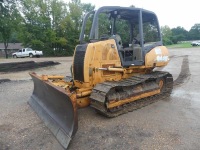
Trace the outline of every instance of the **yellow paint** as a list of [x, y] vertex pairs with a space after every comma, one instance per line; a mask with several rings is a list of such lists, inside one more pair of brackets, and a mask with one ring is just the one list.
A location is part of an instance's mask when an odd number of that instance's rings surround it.
[[[64, 76], [53, 76], [45, 75], [41, 76], [42, 81], [43, 80], [52, 82], [55, 86], [59, 86], [65, 88], [67, 93], [70, 95], [70, 87], [75, 86], [77, 89], [72, 93], [73, 97], [73, 100], [76, 99], [78, 107], [80, 108], [88, 106], [90, 102], [89, 97], [93, 88], [96, 84], [101, 83], [107, 81], [119, 81], [123, 79], [129, 78], [134, 75], [140, 74], [144, 74], [152, 71], [155, 67], [164, 66], [168, 64], [169, 60], [169, 54], [167, 48], [163, 46], [159, 46], [153, 49], [146, 54], [145, 59], [145, 64], [142, 66], [131, 66], [123, 69], [119, 55], [116, 44], [114, 39], [108, 39], [110, 40], [101, 41], [93, 43], [89, 43], [86, 49], [84, 60], [84, 80], [83, 82], [75, 80], [73, 83], [64, 81]], [[160, 93], [160, 89], [138, 95], [133, 97], [118, 101], [115, 101], [107, 104], [108, 108], [112, 108], [143, 98], [154, 95]], [[161, 82], [158, 86], [162, 86]], [[105, 68], [104, 69], [99, 68]]]
[[[84, 64], [84, 82], [76, 81], [74, 82], [76, 87], [81, 88], [93, 88], [96, 84], [101, 83], [105, 81], [115, 80], [116, 81], [122, 79], [122, 74], [119, 72], [124, 70], [123, 69], [117, 68], [113, 68], [113, 65], [116, 67], [121, 67], [121, 61], [118, 52], [116, 44], [114, 40], [115, 39], [108, 39], [110, 40], [95, 42], [97, 43], [92, 43], [88, 44], [85, 55]], [[103, 68], [104, 65], [109, 65], [107, 64], [112, 64], [110, 67], [111, 69], [109, 70], [115, 70], [114, 73], [105, 75], [104, 71], [97, 69], [99, 68]]]
[[145, 59], [145, 66], [146, 68], [153, 67], [157, 67], [166, 66], [168, 64], [169, 60], [169, 53], [166, 47], [164, 46], [161, 46], [157, 47], [153, 49], [149, 52], [146, 54]]
[[89, 91], [80, 92], [76, 94], [77, 96], [77, 97], [81, 98], [79, 97], [89, 96], [91, 94], [91, 90]]
[[87, 107], [90, 103], [89, 97], [82, 97], [84, 98], [79, 98], [75, 99], [77, 100], [77, 106], [78, 108], [82, 108]]
[[[121, 64], [121, 60], [120, 59], [115, 41], [112, 39], [108, 39], [110, 40], [101, 41], [93, 43], [89, 43], [87, 47], [84, 62], [84, 82], [76, 81], [74, 82], [76, 87], [81, 88], [93, 88], [96, 84], [101, 83], [107, 81], [118, 81], [122, 79], [128, 78], [134, 75], [135, 74], [144, 74], [152, 71], [155, 67], [164, 66], [168, 64], [169, 60], [169, 54], [167, 48], [163, 46], [159, 46], [153, 49], [146, 54], [145, 59], [145, 64], [142, 66], [131, 66], [127, 68], [123, 68]], [[108, 70], [100, 70], [97, 68], [105, 68], [106, 65], [107, 69]]]
[[65, 76], [55, 75], [42, 75], [42, 80], [55, 79], [63, 79], [64, 77]]

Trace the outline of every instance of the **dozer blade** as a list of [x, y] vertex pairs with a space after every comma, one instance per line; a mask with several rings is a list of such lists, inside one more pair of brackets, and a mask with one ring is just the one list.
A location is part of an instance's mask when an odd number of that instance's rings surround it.
[[34, 90], [32, 95], [28, 103], [30, 104], [30, 105], [41, 119], [44, 121], [45, 125], [49, 128], [56, 138], [65, 149], [67, 148], [69, 144], [71, 139], [75, 134], [77, 130], [78, 126], [77, 114], [76, 101], [69, 97], [64, 89], [60, 87], [58, 87], [54, 85], [50, 82], [41, 80], [39, 76], [38, 76], [34, 73], [30, 73], [34, 83]]

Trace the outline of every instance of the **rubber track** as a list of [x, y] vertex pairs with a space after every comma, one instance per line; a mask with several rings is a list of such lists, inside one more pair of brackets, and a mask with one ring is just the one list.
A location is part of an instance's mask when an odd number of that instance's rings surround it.
[[[172, 75], [167, 72], [156, 71], [156, 72], [151, 73], [151, 74], [137, 75], [130, 78], [118, 81], [108, 82], [101, 83], [96, 85], [92, 91], [91, 96], [90, 95], [91, 102], [90, 106], [94, 108], [97, 112], [107, 117], [115, 117], [128, 112], [135, 110], [148, 105], [166, 97], [170, 95], [173, 88], [173, 80]], [[156, 81], [156, 79], [161, 78], [164, 77], [166, 80], [166, 84], [165, 91], [162, 92], [162, 94], [159, 94], [149, 97], [134, 101], [134, 102], [129, 103], [122, 105], [122, 107], [116, 108], [114, 109], [118, 109], [112, 112], [106, 108], [106, 96], [110, 89], [114, 87], [123, 87], [132, 86], [143, 83], [148, 80], [151, 80]]]

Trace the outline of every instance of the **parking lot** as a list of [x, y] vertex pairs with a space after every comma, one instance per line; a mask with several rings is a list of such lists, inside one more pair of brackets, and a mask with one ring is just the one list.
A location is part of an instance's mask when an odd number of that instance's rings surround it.
[[[170, 56], [171, 60], [167, 67], [157, 69], [170, 72], [174, 78], [174, 88], [170, 97], [147, 106], [140, 109], [120, 116], [115, 118], [106, 118], [98, 114], [90, 107], [78, 110], [79, 129], [69, 146], [69, 150], [85, 150], [92, 149], [99, 150], [103, 149], [146, 150], [157, 149], [164, 150], [183, 149], [200, 150], [200, 95], [200, 50], [199, 46], [194, 48], [180, 49], [170, 49]], [[0, 84], [0, 149], [6, 150], [9, 149], [20, 150], [24, 149], [33, 150], [55, 150], [62, 150], [62, 148], [58, 143], [51, 133], [42, 122], [27, 103], [33, 91], [33, 84], [28, 72], [35, 72], [39, 74], [47, 74], [70, 75], [70, 67], [72, 63], [72, 57], [62, 57], [58, 58], [33, 58], [11, 59], [0, 59], [0, 63], [22, 61], [27, 61], [31, 60], [36, 61], [45, 61], [49, 60], [61, 63], [55, 66], [29, 70], [20, 72], [2, 73], [0, 75], [0, 79], [10, 79], [11, 81]]]

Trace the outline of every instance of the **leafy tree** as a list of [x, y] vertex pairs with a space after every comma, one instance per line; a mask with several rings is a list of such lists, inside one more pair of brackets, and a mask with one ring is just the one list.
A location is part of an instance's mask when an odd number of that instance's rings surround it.
[[95, 6], [90, 3], [81, 3], [82, 15], [82, 16], [89, 12], [94, 10]]
[[48, 52], [51, 45], [51, 39], [52, 41], [56, 38], [51, 36], [53, 36], [56, 34], [52, 33], [51, 26], [51, 21], [50, 14], [49, 9], [50, 11], [49, 4], [50, 6], [49, 1], [43, 0], [39, 1], [31, 0], [23, 0], [21, 3], [23, 9], [21, 11], [23, 14], [23, 25], [21, 28], [21, 34], [20, 36], [22, 40], [24, 45], [27, 46], [31, 47], [34, 49], [42, 49], [44, 52], [44, 54], [48, 55]]
[[192, 40], [200, 40], [200, 23], [196, 23], [198, 24], [193, 25], [190, 30], [189, 33], [189, 39]]
[[178, 27], [171, 29], [172, 33], [172, 40], [174, 44], [175, 42], [175, 44], [179, 41], [183, 41], [188, 40], [188, 31], [186, 30], [182, 27], [178, 26]]
[[170, 28], [168, 28], [170, 27], [166, 25], [161, 27], [161, 32], [164, 46], [165, 45], [169, 45], [173, 44], [171, 40], [172, 36], [172, 32]]
[[0, 15], [0, 32], [2, 40], [4, 44], [5, 50], [6, 58], [8, 58], [8, 52], [7, 50], [9, 41], [10, 41], [13, 34], [17, 29], [18, 25], [20, 22], [21, 17], [18, 10], [17, 9], [16, 0], [1, 0], [0, 7], [1, 14]]
[[61, 23], [62, 30], [64, 34], [63, 36], [67, 41], [66, 49], [67, 55], [73, 55], [74, 49], [75, 47], [78, 43], [79, 35], [81, 28], [82, 19], [83, 17], [86, 13], [94, 10], [94, 6], [93, 6], [90, 4], [81, 3], [80, 0], [72, 0], [72, 1], [68, 3], [68, 6], [69, 10], [66, 17], [64, 19]]
[[74, 50], [75, 45], [77, 45], [79, 36], [81, 21], [83, 14], [95, 8], [90, 4], [85, 4], [80, 2], [80, 0], [73, 0], [68, 3], [64, 3], [63, 1], [59, 0], [48, 0], [50, 1], [44, 0], [39, 1], [31, 0], [23, 0], [21, 4], [24, 8], [20, 11], [23, 13], [24, 18], [21, 35], [21, 38], [26, 46], [29, 46], [36, 49], [42, 49], [45, 55], [54, 55], [58, 56], [65, 55], [72, 55]]

